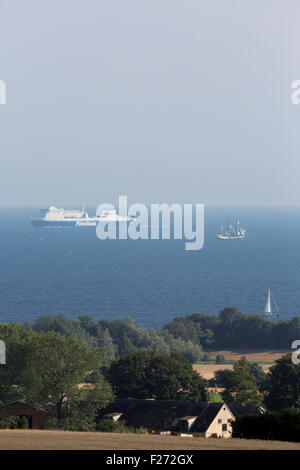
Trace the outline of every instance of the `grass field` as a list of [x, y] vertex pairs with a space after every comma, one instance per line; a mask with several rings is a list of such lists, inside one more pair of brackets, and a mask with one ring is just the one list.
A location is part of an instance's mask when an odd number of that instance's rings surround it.
[[[274, 364], [274, 362], [289, 351], [285, 350], [270, 350], [268, 351], [264, 350], [248, 349], [238, 350], [233, 350], [211, 351], [208, 352], [211, 359], [215, 359], [218, 354], [223, 355], [227, 361], [235, 361], [239, 360], [242, 356], [246, 357], [247, 361], [252, 362], [259, 362], [264, 372], [268, 372], [269, 368]], [[214, 378], [214, 374], [217, 370], [232, 369], [234, 365], [230, 364], [194, 364], [193, 368], [207, 380]]]
[[300, 443], [295, 443], [237, 439], [232, 439], [194, 438], [174, 436], [123, 434], [77, 432], [22, 430], [0, 430], [0, 450], [73, 450], [77, 449], [82, 450], [86, 449], [95, 450], [185, 450], [287, 450], [300, 450]]

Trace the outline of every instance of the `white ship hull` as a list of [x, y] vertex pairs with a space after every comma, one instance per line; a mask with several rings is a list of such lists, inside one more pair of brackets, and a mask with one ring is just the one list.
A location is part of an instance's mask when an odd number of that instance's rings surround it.
[[247, 234], [246, 229], [240, 226], [240, 224], [239, 220], [236, 221], [236, 225], [235, 227], [228, 223], [228, 226], [226, 230], [224, 230], [224, 226], [221, 227], [221, 232], [216, 235], [218, 239], [229, 240], [227, 239], [232, 239], [234, 240], [239, 239], [243, 239], [245, 238]]
[[89, 217], [86, 211], [59, 209], [52, 205], [49, 209], [41, 209], [40, 213], [40, 217], [34, 218], [31, 219], [31, 223], [35, 226], [42, 227], [94, 227], [99, 223], [106, 223], [110, 222], [119, 223], [124, 222], [128, 223], [136, 219], [130, 216], [126, 217], [118, 215], [115, 210], [107, 209], [101, 212], [101, 214], [94, 217]]
[[242, 239], [246, 237], [246, 235], [232, 236], [228, 236], [220, 234], [218, 234], [217, 237], [219, 239]]

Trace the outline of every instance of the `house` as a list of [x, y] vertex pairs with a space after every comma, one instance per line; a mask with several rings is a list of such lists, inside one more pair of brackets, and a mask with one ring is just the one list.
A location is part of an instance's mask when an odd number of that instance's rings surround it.
[[16, 402], [11, 405], [9, 409], [9, 414], [13, 416], [17, 416], [21, 418], [26, 416], [28, 423], [29, 429], [40, 429], [44, 428], [45, 423], [46, 419], [46, 413], [41, 410], [32, 407], [21, 402]]
[[199, 409], [200, 413], [196, 416], [183, 417], [179, 419], [179, 431], [180, 433], [184, 432], [196, 434], [205, 437], [220, 437], [227, 438], [231, 437], [232, 430], [231, 427], [231, 423], [234, 419], [234, 417], [230, 410], [225, 403], [207, 403]]
[[162, 433], [170, 432], [180, 434], [189, 434], [198, 435], [206, 437], [222, 437], [226, 438], [231, 437], [231, 423], [235, 418], [232, 412], [225, 403], [217, 403], [201, 402], [195, 403], [163, 400], [159, 401], [153, 400], [119, 399], [104, 410], [100, 411], [97, 421], [104, 419], [113, 419], [115, 422], [119, 420], [125, 421], [127, 426], [138, 428], [143, 427], [151, 431]]

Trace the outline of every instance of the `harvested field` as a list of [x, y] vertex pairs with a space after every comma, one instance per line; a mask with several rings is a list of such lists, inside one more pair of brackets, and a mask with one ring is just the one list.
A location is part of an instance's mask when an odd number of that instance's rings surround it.
[[[218, 354], [223, 355], [227, 361], [238, 361], [242, 356], [246, 357], [247, 361], [252, 362], [267, 363], [269, 364], [260, 364], [264, 372], [268, 372], [269, 368], [273, 365], [275, 361], [288, 352], [290, 351], [285, 350], [273, 350], [265, 351], [267, 350], [247, 349], [241, 350], [233, 350], [209, 351], [208, 353], [211, 359], [215, 359]], [[194, 364], [193, 368], [207, 380], [214, 378], [214, 373], [219, 370], [229, 369], [232, 370], [233, 366], [232, 364]]]
[[[209, 380], [214, 378], [214, 374], [217, 370], [221, 370], [228, 369], [232, 370], [233, 366], [234, 365], [226, 364], [194, 364], [193, 367], [204, 379]], [[264, 372], [268, 372], [269, 368], [273, 365], [269, 364], [271, 365], [261, 365], [261, 366], [264, 371]]]
[[77, 449], [104, 450], [194, 450], [277, 450], [300, 450], [300, 443], [295, 443], [238, 439], [217, 439], [193, 438], [173, 436], [142, 435], [80, 432], [47, 431], [24, 430], [0, 430], [0, 450], [73, 450]]
[[223, 355], [226, 360], [231, 360], [235, 361], [239, 360], [244, 355], [248, 361], [253, 362], [268, 362], [273, 363], [283, 355], [291, 351], [288, 350], [271, 350], [249, 349], [238, 349], [236, 350], [210, 351], [207, 351], [211, 359], [215, 359], [218, 354]]

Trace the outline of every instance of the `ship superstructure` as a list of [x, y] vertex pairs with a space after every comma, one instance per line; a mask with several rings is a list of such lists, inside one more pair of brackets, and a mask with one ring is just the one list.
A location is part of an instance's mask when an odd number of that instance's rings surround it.
[[94, 227], [100, 222], [129, 222], [135, 220], [135, 218], [127, 216], [128, 217], [121, 216], [117, 214], [116, 210], [112, 209], [104, 209], [99, 216], [90, 217], [84, 207], [83, 210], [58, 208], [54, 206], [51, 206], [47, 209], [41, 209], [40, 212], [39, 217], [31, 218], [31, 222], [34, 226], [51, 227], [59, 226], [80, 227]]

